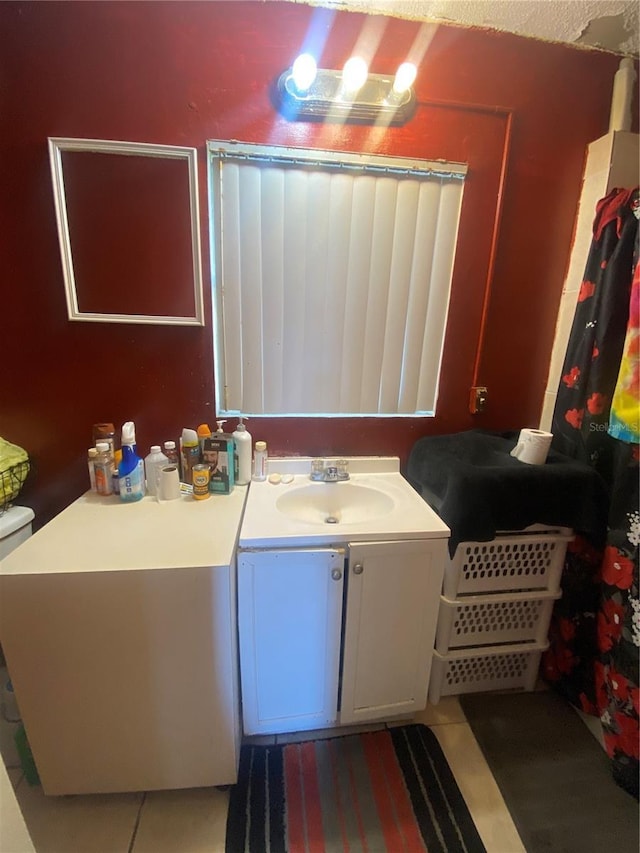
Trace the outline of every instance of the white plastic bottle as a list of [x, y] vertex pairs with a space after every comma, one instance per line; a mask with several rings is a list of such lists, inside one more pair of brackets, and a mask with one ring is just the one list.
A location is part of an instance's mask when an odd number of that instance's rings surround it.
[[246, 485], [251, 481], [252, 473], [252, 462], [251, 458], [252, 438], [244, 423], [244, 419], [240, 417], [236, 429], [232, 434], [234, 442], [235, 481], [237, 485]]
[[157, 492], [157, 479], [158, 469], [169, 464], [169, 459], [162, 451], [160, 445], [151, 446], [149, 454], [145, 457], [144, 462], [147, 494], [156, 496]]
[[257, 441], [255, 444], [254, 460], [253, 475], [253, 480], [258, 481], [264, 481], [267, 477], [267, 463], [268, 461], [267, 446], [266, 442], [262, 441]]
[[91, 491], [95, 492], [97, 491], [95, 473], [95, 463], [98, 452], [97, 447], [93, 447], [88, 449], [88, 460], [87, 458], [89, 476], [90, 482], [90, 487]]

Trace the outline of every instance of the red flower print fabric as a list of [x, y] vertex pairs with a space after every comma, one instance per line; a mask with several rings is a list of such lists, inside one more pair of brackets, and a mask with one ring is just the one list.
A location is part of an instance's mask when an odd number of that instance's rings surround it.
[[569, 372], [562, 377], [562, 380], [568, 388], [573, 388], [577, 385], [580, 375], [580, 370], [577, 366], [573, 366]]
[[578, 430], [581, 428], [584, 416], [584, 409], [569, 409], [565, 414], [565, 419], [574, 429]]
[[608, 585], [617, 587], [620, 589], [629, 589], [633, 581], [634, 565], [632, 561], [616, 548], [612, 546], [607, 546], [604, 555], [602, 577], [603, 581]]
[[587, 402], [587, 409], [590, 415], [600, 415], [605, 411], [605, 407], [607, 403], [607, 399], [606, 396], [595, 391], [589, 398]]
[[624, 617], [624, 610], [621, 604], [611, 599], [604, 604], [598, 615], [598, 639], [600, 648], [604, 651], [609, 651], [620, 638], [622, 633], [622, 628]]
[[595, 283], [587, 280], [584, 280], [581, 284], [578, 296], [578, 301], [583, 302], [593, 296], [595, 292], [596, 287]]

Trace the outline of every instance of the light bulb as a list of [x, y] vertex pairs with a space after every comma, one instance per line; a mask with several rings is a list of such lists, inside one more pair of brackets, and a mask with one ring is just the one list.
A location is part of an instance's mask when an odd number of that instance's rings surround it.
[[292, 77], [297, 90], [301, 92], [307, 91], [315, 80], [317, 72], [317, 67], [315, 59], [309, 54], [301, 54], [295, 60], [292, 67]]
[[357, 92], [364, 84], [368, 75], [368, 68], [366, 63], [361, 57], [351, 57], [346, 63], [344, 67], [342, 76], [344, 88], [350, 92]]
[[417, 69], [415, 64], [409, 62], [405, 62], [400, 65], [396, 73], [393, 85], [393, 89], [394, 93], [399, 94], [403, 93], [409, 89], [415, 80], [417, 75]]

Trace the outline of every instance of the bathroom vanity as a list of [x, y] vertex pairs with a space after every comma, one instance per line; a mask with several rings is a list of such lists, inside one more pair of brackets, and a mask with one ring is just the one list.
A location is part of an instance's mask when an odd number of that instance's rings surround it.
[[[348, 482], [310, 482], [308, 474], [297, 473], [290, 484], [252, 483], [240, 535], [238, 561], [238, 607], [244, 732], [250, 734], [296, 731], [394, 718], [416, 712], [425, 707], [449, 529], [399, 474], [398, 459], [349, 459], [352, 475]], [[309, 471], [309, 461], [275, 460], [279, 472]]]
[[222, 785], [236, 782], [242, 722], [245, 734], [307, 730], [411, 715], [426, 703], [449, 529], [400, 475], [398, 458], [350, 458], [350, 480], [338, 482], [311, 482], [309, 459], [270, 459], [270, 469], [285, 476], [198, 502], [187, 496], [164, 504], [150, 497], [131, 504], [87, 492], [0, 563], [0, 639], [43, 787], [46, 794], [98, 793]]
[[247, 487], [236, 487], [231, 495], [197, 502], [187, 496], [164, 504], [148, 497], [132, 505], [90, 493], [81, 497], [0, 563], [0, 639], [18, 698], [21, 713], [45, 794], [63, 794], [168, 789], [228, 784], [236, 781], [241, 732], [237, 667], [235, 552]]

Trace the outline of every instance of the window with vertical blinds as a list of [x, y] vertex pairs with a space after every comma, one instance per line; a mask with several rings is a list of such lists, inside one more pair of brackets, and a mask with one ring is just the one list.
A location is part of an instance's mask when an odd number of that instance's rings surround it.
[[466, 165], [209, 141], [210, 215], [214, 289], [217, 410], [224, 414], [265, 415], [431, 415], [435, 410]]

